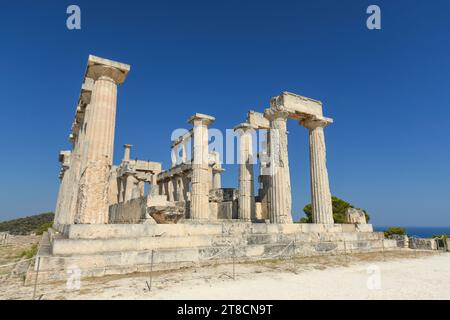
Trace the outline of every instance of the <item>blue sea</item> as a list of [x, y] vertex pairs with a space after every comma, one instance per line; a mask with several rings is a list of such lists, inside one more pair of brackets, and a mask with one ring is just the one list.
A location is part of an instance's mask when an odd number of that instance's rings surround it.
[[[424, 238], [428, 238], [435, 234], [445, 234], [450, 235], [450, 227], [403, 227], [405, 228], [408, 235], [411, 236], [419, 237]], [[378, 226], [374, 226], [374, 231], [383, 231], [389, 228], [390, 227]]]

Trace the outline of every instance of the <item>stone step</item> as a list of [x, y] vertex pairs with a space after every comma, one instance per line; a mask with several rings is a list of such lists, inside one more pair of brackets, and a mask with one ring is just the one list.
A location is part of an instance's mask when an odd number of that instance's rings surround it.
[[251, 234], [281, 234], [308, 233], [340, 233], [345, 232], [360, 234], [372, 233], [372, 225], [334, 224], [335, 225], [314, 224], [269, 224], [261, 223], [229, 222], [227, 223], [210, 223], [206, 224], [194, 223], [172, 224], [120, 224], [88, 225], [90, 224], [70, 225], [66, 226], [61, 236], [71, 239], [101, 239], [126, 238], [131, 236], [138, 237], [167, 236], [183, 236], [208, 235], [236, 234], [234, 235]]
[[[47, 255], [40, 257], [40, 265], [39, 282], [47, 282], [57, 280], [67, 280], [67, 274], [77, 268], [81, 273], [82, 277], [96, 277], [114, 274], [123, 274], [135, 272], [144, 272], [177, 269], [183, 267], [206, 265], [220, 263], [230, 263], [234, 260], [239, 261], [278, 259], [291, 258], [295, 251], [295, 256], [307, 256], [327, 254], [341, 254], [345, 252], [359, 252], [387, 250], [396, 248], [396, 242], [391, 240], [386, 241], [374, 240], [365, 240], [345, 245], [341, 242], [316, 242], [306, 243], [300, 246], [294, 245], [288, 241], [280, 243], [245, 245], [237, 245], [233, 248], [229, 245], [207, 246], [158, 249], [150, 250], [138, 250], [118, 252], [110, 252], [90, 254], [75, 254], [71, 256], [51, 256]], [[31, 284], [36, 273], [29, 272], [26, 283]]]
[[116, 238], [108, 239], [54, 239], [52, 247], [52, 254], [56, 255], [93, 254], [98, 253], [115, 252], [142, 251], [155, 249], [188, 248], [194, 248], [208, 246], [214, 246], [219, 245], [225, 241], [232, 241], [236, 242], [236, 238], [211, 235], [198, 235], [194, 236], [165, 236]]
[[177, 236], [163, 233], [161, 236], [131, 237], [104, 239], [76, 239], [53, 236], [52, 255], [59, 255], [88, 254], [109, 252], [126, 251], [178, 248], [189, 248], [215, 246], [219, 246], [225, 243], [240, 245], [246, 244], [251, 245], [265, 244], [288, 243], [295, 240], [299, 247], [304, 243], [317, 242], [341, 242], [345, 241], [348, 244], [359, 241], [374, 241], [383, 239], [382, 233], [370, 233], [342, 232], [340, 233], [292, 233], [288, 234], [282, 233], [253, 233], [229, 234], [225, 235], [221, 234], [185, 235]]

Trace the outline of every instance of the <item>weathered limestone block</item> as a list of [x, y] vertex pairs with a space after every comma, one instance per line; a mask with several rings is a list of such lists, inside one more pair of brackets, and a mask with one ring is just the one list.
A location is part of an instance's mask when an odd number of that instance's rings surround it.
[[185, 213], [183, 207], [175, 206], [152, 206], [147, 209], [147, 213], [159, 224], [175, 224], [184, 217]]
[[147, 205], [148, 207], [155, 206], [167, 206], [168, 204], [168, 202], [165, 195], [149, 195], [147, 198]]
[[418, 238], [410, 237], [409, 240], [409, 248], [413, 249], [432, 250], [437, 250], [437, 245], [435, 239], [427, 238]]
[[238, 217], [238, 203], [235, 199], [235, 201], [227, 201], [218, 203], [218, 219], [237, 219]]
[[354, 224], [366, 224], [366, 217], [364, 212], [362, 209], [354, 208], [349, 208], [346, 210], [345, 217], [345, 223]]
[[233, 201], [237, 199], [238, 199], [238, 190], [233, 188], [223, 188], [219, 189], [214, 189], [210, 191], [209, 197], [209, 201], [212, 202], [218, 202]]
[[219, 212], [219, 203], [215, 202], [211, 202], [210, 201], [209, 206], [210, 219], [215, 220], [217, 220], [219, 216], [218, 214]]
[[271, 99], [271, 105], [275, 104], [281, 107], [282, 110], [288, 113], [290, 118], [295, 119], [300, 119], [306, 116], [315, 116], [320, 117], [323, 115], [322, 110], [322, 104], [320, 101], [288, 92], [283, 92], [279, 95]]
[[110, 164], [108, 159], [104, 158], [96, 161], [91, 161], [90, 164], [81, 175], [79, 186], [76, 210], [77, 214], [75, 218], [75, 223], [85, 223], [98, 224], [107, 223], [108, 216], [105, 216], [105, 209], [109, 208], [109, 195], [108, 184], [110, 172]]
[[127, 202], [123, 202], [112, 205], [109, 208], [109, 223], [138, 223], [145, 218], [146, 211], [147, 207], [147, 200], [144, 196], [139, 198], [133, 199]]
[[406, 235], [397, 235], [393, 234], [395, 235], [390, 235], [388, 238], [391, 240], [395, 240], [397, 245], [397, 247], [404, 248], [409, 248], [409, 237]]

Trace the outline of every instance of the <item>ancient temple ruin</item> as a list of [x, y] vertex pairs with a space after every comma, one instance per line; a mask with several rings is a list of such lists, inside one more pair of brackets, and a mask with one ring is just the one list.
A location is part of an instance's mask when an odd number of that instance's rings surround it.
[[[223, 188], [221, 184], [222, 167], [221, 156], [217, 151], [210, 151], [208, 144], [208, 131], [215, 117], [195, 112], [187, 121], [191, 128], [171, 142], [171, 168], [163, 168], [161, 162], [132, 159], [132, 145], [125, 144], [122, 162], [115, 164], [113, 157], [118, 87], [124, 82], [130, 69], [129, 65], [90, 55], [88, 62], [70, 135], [72, 149], [60, 152], [60, 188], [56, 208], [54, 226], [43, 236], [38, 256], [40, 260], [41, 276], [47, 279], [60, 279], [68, 266], [75, 263], [86, 277], [148, 270], [150, 258], [157, 251], [157, 268], [164, 269], [195, 263], [210, 263], [227, 260], [230, 256], [223, 249], [232, 246], [239, 258], [266, 258], [278, 248], [283, 248], [294, 239], [300, 243], [294, 250], [294, 254], [307, 255], [345, 250], [374, 250], [396, 246], [362, 220], [353, 220], [347, 224], [334, 224], [326, 160], [324, 128], [334, 120], [324, 116], [322, 102], [285, 91], [270, 100], [269, 106], [257, 112], [249, 110], [245, 122], [237, 124], [233, 129], [237, 135], [239, 177], [238, 188]], [[291, 208], [292, 204], [287, 132], [288, 119], [295, 120], [309, 134], [312, 224], [293, 223]], [[263, 132], [264, 141], [262, 150], [254, 150], [255, 131]], [[254, 167], [258, 162], [259, 171], [255, 179]], [[256, 182], [260, 185], [255, 193], [254, 186]]]

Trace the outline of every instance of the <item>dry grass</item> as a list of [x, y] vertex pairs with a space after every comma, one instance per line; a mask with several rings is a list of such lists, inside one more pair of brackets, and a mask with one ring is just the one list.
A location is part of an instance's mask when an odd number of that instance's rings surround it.
[[[37, 246], [41, 236], [12, 236], [11, 234], [7, 245], [0, 245], [0, 265], [4, 265], [20, 261], [23, 257], [27, 258], [31, 258], [35, 254], [37, 250]], [[10, 273], [14, 266], [10, 266], [6, 267], [0, 267], [0, 275], [5, 275]]]

